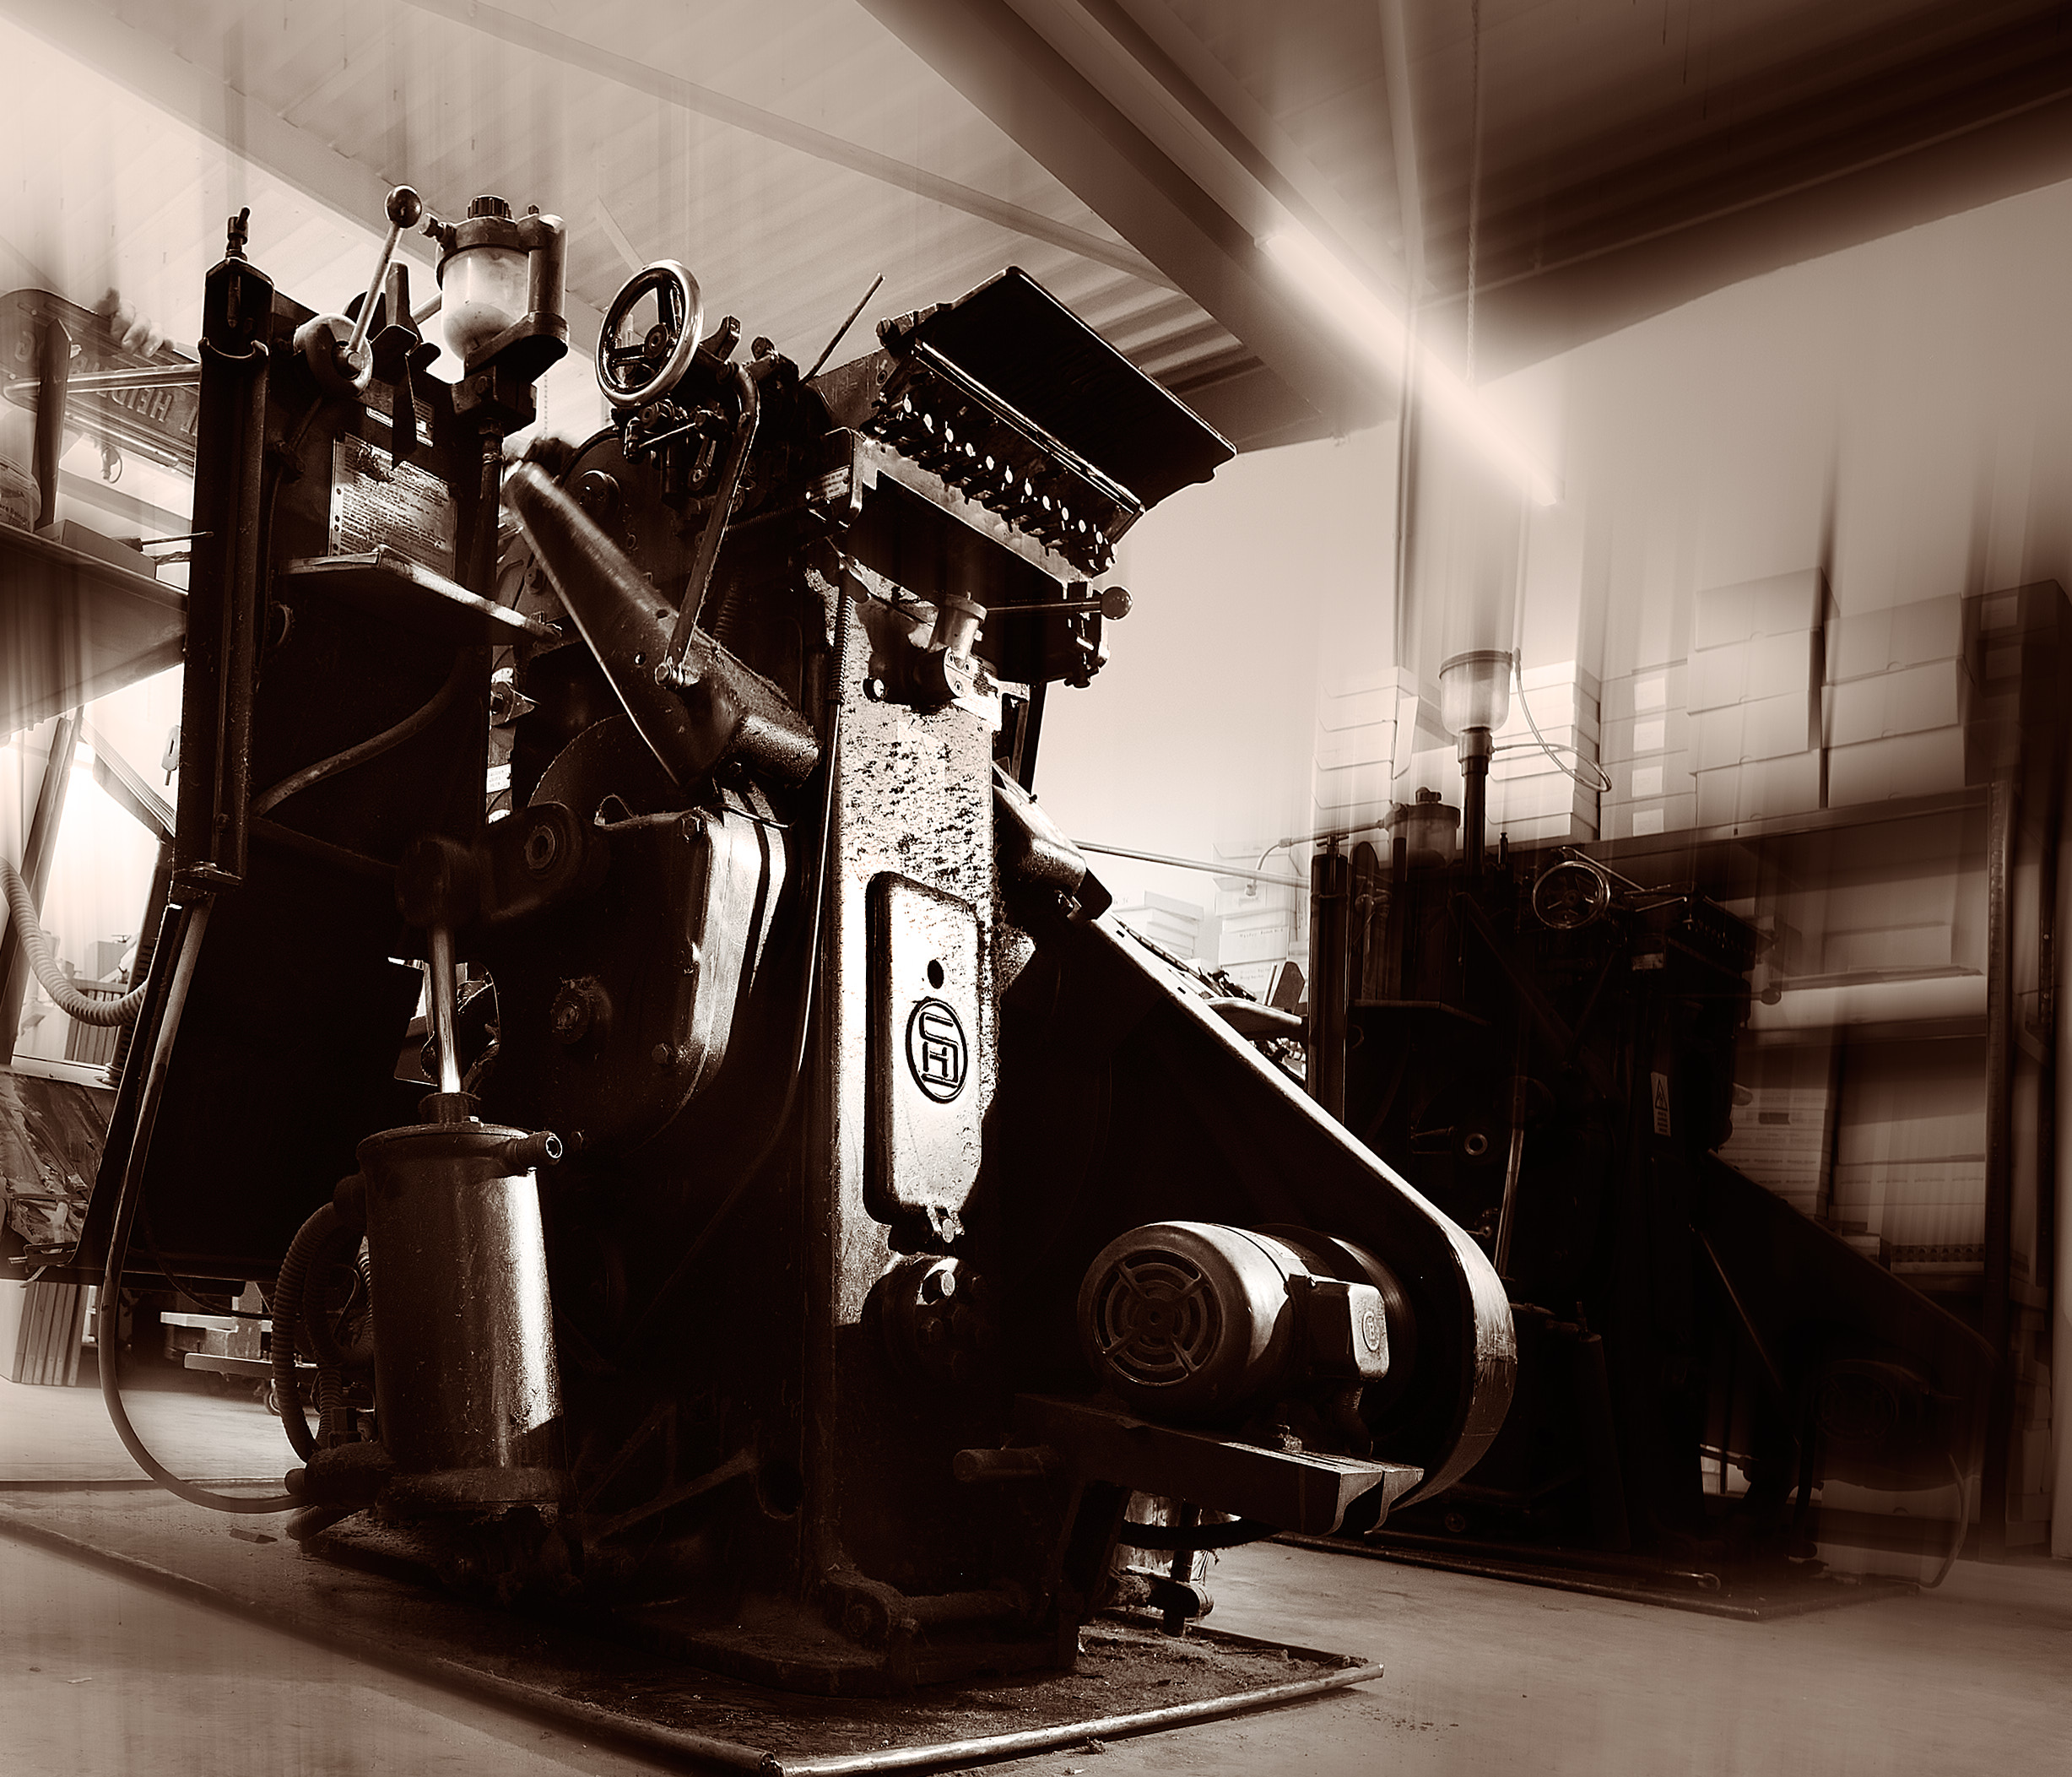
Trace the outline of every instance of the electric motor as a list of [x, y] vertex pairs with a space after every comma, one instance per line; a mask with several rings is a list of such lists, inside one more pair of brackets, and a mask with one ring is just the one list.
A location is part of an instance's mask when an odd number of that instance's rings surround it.
[[1216, 1224], [1172, 1221], [1140, 1227], [1109, 1243], [1091, 1264], [1079, 1294], [1078, 1317], [1083, 1352], [1104, 1386], [1146, 1415], [1179, 1422], [1234, 1422], [1279, 1398], [1320, 1385], [1334, 1391], [1379, 1379], [1389, 1370], [1388, 1323], [1381, 1292], [1371, 1282], [1318, 1276], [1296, 1247], [1271, 1236]]

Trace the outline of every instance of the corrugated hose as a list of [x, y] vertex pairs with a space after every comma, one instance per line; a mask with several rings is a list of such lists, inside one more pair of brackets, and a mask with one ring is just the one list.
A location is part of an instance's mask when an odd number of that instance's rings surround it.
[[89, 999], [73, 986], [57, 963], [47, 936], [41, 926], [34, 896], [14, 864], [0, 858], [0, 881], [14, 926], [36, 978], [57, 1006], [78, 1023], [103, 1027], [133, 1022], [138, 1016], [147, 989], [143, 983], [114, 1000]]

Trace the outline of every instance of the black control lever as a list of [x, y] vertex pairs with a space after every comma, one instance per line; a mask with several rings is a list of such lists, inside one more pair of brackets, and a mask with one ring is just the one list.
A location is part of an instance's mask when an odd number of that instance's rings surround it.
[[392, 262], [387, 269], [378, 327], [371, 339], [374, 377], [393, 386], [392, 412], [392, 462], [398, 463], [416, 451], [419, 437], [412, 373], [437, 355], [437, 345], [426, 346], [412, 316], [408, 264]]

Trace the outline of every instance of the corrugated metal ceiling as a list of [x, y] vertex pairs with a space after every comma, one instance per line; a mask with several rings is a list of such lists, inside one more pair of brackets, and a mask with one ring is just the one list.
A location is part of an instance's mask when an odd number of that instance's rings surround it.
[[360, 284], [385, 184], [408, 180], [446, 215], [484, 190], [560, 213], [571, 224], [571, 289], [595, 319], [636, 258], [681, 257], [699, 274], [710, 306], [809, 360], [874, 275], [887, 279], [865, 320], [955, 295], [1010, 262], [1023, 265], [1144, 366], [1247, 444], [1369, 422], [1389, 411], [1393, 377], [1359, 356], [1313, 299], [1262, 259], [1255, 237], [1286, 220], [1312, 230], [1389, 301], [1406, 301], [1404, 263], [1421, 251], [1431, 339], [1463, 362], [1471, 257], [1485, 371], [1531, 360], [1729, 280], [2072, 172], [2072, 37], [2046, 0], [733, 0], [694, 5], [554, 0], [0, 0], [0, 11], [106, 81], [29, 51], [15, 56], [0, 223], [23, 261], [70, 284], [106, 277], [183, 333], [227, 203], [252, 201], [260, 262], [304, 300], [340, 304]]

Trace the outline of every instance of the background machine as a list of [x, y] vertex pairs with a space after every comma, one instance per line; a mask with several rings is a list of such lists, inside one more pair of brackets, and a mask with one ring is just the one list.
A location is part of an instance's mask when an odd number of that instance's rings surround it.
[[[1686, 847], [1680, 861], [1707, 880], [1643, 884], [1582, 851], [1489, 853], [1474, 764], [1487, 767], [1487, 729], [1462, 740], [1468, 788], [1457, 810], [1428, 791], [1391, 816], [1389, 848], [1331, 847], [1315, 860], [1311, 1082], [1338, 1100], [1347, 1125], [1479, 1239], [1507, 1284], [1518, 1338], [1518, 1391], [1502, 1433], [1471, 1476], [1388, 1527], [1408, 1550], [1553, 1551], [1559, 1561], [1782, 1575], [1814, 1553], [1815, 1491], [1824, 1482], [1960, 1501], [1929, 1555], [1953, 1558], [1977, 1493], [1995, 1373], [1993, 1348], [1973, 1327], [1719, 1157], [1737, 1113], [1737, 1042], [1750, 1016], [1750, 975], [1770, 939], [1717, 898], [1745, 891], [1749, 846]], [[2023, 723], [2015, 718], [2002, 738], [2015, 759]]]
[[[558, 221], [483, 198], [435, 234], [454, 382], [431, 378], [402, 268], [387, 263], [346, 315], [311, 312], [246, 257], [241, 217], [207, 287], [177, 831], [147, 991], [74, 1270], [105, 1281], [173, 1275], [200, 1290], [272, 1277], [273, 1354], [300, 1466], [279, 1500], [225, 1502], [166, 1476], [111, 1406], [145, 1466], [200, 1503], [296, 1511], [299, 1537], [401, 1536], [451, 1581], [667, 1613], [675, 1644], [744, 1674], [811, 1688], [891, 1687], [965, 1671], [1071, 1662], [1078, 1623], [1110, 1594], [1117, 1541], [1176, 1556], [1284, 1528], [1321, 1532], [1458, 1480], [1497, 1433], [1512, 1389], [1512, 1314], [1484, 1251], [1258, 1056], [1193, 978], [1101, 916], [1108, 897], [1033, 799], [1046, 691], [1091, 681], [1128, 595], [1097, 586], [1130, 522], [1228, 457], [1229, 447], [1018, 271], [880, 329], [878, 350], [817, 376], [707, 316], [688, 268], [651, 265], [614, 302], [597, 354], [610, 426], [508, 466], [505, 439], [534, 418], [533, 381], [564, 352]], [[297, 1358], [318, 1366], [315, 1428], [295, 1400]], [[404, 1033], [424, 996], [430, 1034], [421, 1066]], [[1177, 1580], [1152, 1597], [1175, 1617], [1194, 1606]], [[399, 189], [393, 230], [424, 219]]]

